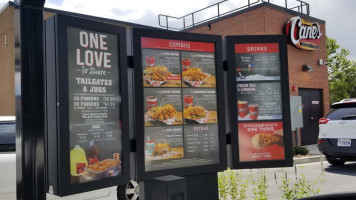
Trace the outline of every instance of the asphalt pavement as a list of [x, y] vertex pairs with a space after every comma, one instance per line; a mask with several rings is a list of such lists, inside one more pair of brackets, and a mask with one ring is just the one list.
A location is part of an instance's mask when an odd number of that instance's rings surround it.
[[[295, 171], [295, 167], [281, 168], [276, 168], [266, 169], [266, 174], [269, 180], [268, 182], [269, 186], [268, 190], [268, 199], [275, 200], [281, 199], [281, 191], [278, 187], [282, 185], [281, 181], [283, 177], [283, 173], [287, 173], [290, 180], [291, 184], [295, 183], [296, 177], [301, 177], [302, 173], [304, 176], [306, 181], [311, 184], [315, 191], [319, 189], [320, 191], [318, 195], [322, 195], [340, 193], [356, 193], [356, 162], [348, 162], [343, 166], [331, 166], [328, 162], [325, 161], [321, 162], [316, 162], [304, 164], [296, 165], [297, 173]], [[277, 174], [277, 178], [278, 186], [274, 178], [274, 174]]]

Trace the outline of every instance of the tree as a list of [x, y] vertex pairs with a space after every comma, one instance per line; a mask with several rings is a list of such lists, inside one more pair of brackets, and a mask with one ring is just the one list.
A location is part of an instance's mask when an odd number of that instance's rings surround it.
[[352, 60], [348, 60], [347, 57], [350, 54], [348, 50], [342, 48], [338, 45], [336, 40], [332, 38], [327, 38], [327, 47], [328, 63], [329, 81], [330, 103], [338, 102], [343, 99], [348, 98], [356, 97], [356, 62]]

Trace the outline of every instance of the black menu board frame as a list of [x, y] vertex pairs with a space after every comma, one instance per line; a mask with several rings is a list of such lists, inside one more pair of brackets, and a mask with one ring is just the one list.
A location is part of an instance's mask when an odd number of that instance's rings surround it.
[[[103, 188], [127, 183], [130, 179], [129, 136], [128, 123], [128, 99], [127, 66], [126, 37], [126, 28], [76, 17], [58, 14], [46, 20], [45, 25], [45, 45], [47, 73], [47, 114], [48, 118], [47, 125], [48, 131], [47, 142], [48, 172], [48, 181], [49, 193], [60, 196], [64, 196]], [[70, 109], [74, 110], [75, 104], [71, 103], [70, 97], [79, 100], [79, 97], [74, 98], [70, 91], [75, 91], [74, 87], [79, 87], [79, 84], [89, 86], [83, 86], [83, 92], [85, 87], [97, 86], [98, 91], [104, 91], [109, 93], [113, 97], [106, 100], [111, 102], [102, 102], [106, 101], [104, 96], [92, 97], [89, 101], [79, 102], [87, 105], [102, 106], [99, 110], [95, 110], [93, 114], [89, 112], [90, 118], [104, 118], [102, 125], [95, 125], [96, 131], [102, 132], [105, 136], [102, 142], [109, 141], [111, 136], [114, 144], [120, 144], [112, 149], [119, 149], [120, 153], [110, 154], [111, 150], [106, 150], [104, 159], [120, 160], [118, 164], [114, 164], [105, 175], [99, 171], [87, 179], [86, 181], [75, 181], [71, 180], [71, 162], [70, 131], [75, 126], [74, 122], [69, 120], [72, 118]], [[86, 76], [81, 80], [74, 79], [76, 84], [69, 78], [72, 76], [69, 69], [70, 63], [76, 61], [69, 61], [69, 45], [73, 47], [73, 43], [68, 44], [70, 29], [72, 30], [92, 32], [94, 43], [100, 47], [89, 49], [93, 55], [96, 53], [95, 70], [100, 70], [103, 79], [91, 79]], [[78, 47], [77, 52], [77, 60], [76, 64], [83, 62], [84, 58], [78, 58], [78, 51], [85, 51]], [[116, 38], [109, 41], [117, 41], [110, 44], [105, 41], [110, 38]], [[110, 123], [110, 129], [105, 123], [109, 120], [115, 120]], [[97, 147], [93, 144], [92, 147], [98, 153]], [[97, 134], [97, 138], [101, 133], [91, 133], [92, 135]], [[104, 71], [105, 67], [112, 71]], [[83, 47], [89, 43], [83, 42]], [[97, 121], [93, 120], [92, 127]], [[83, 68], [90, 65], [83, 64]], [[104, 107], [111, 106], [111, 110]], [[101, 114], [100, 109], [105, 109]], [[88, 164], [86, 164], [83, 169], [87, 168]], [[92, 74], [98, 74], [94, 70]], [[91, 102], [93, 98], [97, 102]], [[112, 46], [114, 50], [108, 48]], [[115, 111], [119, 111], [116, 116]], [[97, 159], [94, 163], [99, 161], [98, 157]], [[86, 118], [85, 115], [80, 118]]]
[[[133, 50], [135, 73], [134, 71], [135, 87], [135, 118], [136, 152], [137, 180], [140, 181], [148, 180], [153, 178], [168, 175], [186, 176], [189, 175], [221, 171], [225, 169], [227, 165], [226, 156], [226, 140], [224, 112], [224, 90], [222, 58], [222, 43], [221, 36], [213, 35], [194, 34], [190, 33], [175, 32], [160, 30], [150, 30], [135, 28], [132, 30], [133, 40]], [[214, 45], [214, 56], [216, 83], [215, 90], [218, 127], [218, 131], [217, 135], [219, 148], [217, 149], [219, 158], [218, 162], [205, 165], [178, 167], [173, 166], [167, 169], [146, 170], [145, 157], [145, 146], [146, 142], [145, 133], [145, 121], [144, 117], [146, 105], [144, 99], [144, 84], [146, 84], [150, 81], [143, 79], [143, 64], [150, 62], [143, 58], [142, 38], [146, 38], [156, 40], [168, 40], [184, 42], [184, 41], [193, 42], [210, 43]], [[181, 79], [181, 82], [176, 83], [183, 91], [183, 87], [188, 87], [190, 86]], [[176, 54], [172, 51], [173, 58]], [[181, 101], [178, 105], [183, 104]], [[161, 89], [165, 89], [164, 85]], [[152, 88], [158, 88], [152, 86]]]
[[[228, 64], [228, 98], [230, 110], [231, 140], [232, 169], [287, 167], [293, 165], [292, 142], [292, 138], [290, 132], [290, 114], [289, 91], [288, 66], [287, 53], [287, 38], [283, 35], [271, 35], [267, 36], [227, 36], [225, 39]], [[285, 159], [273, 159], [272, 155], [255, 153], [254, 158], [249, 160], [242, 157], [245, 152], [240, 152], [242, 147], [239, 144], [239, 134], [260, 133], [268, 129], [270, 133], [276, 127], [280, 128], [283, 127], [283, 143], [279, 144], [285, 152], [280, 152]], [[258, 89], [266, 90], [257, 95], [262, 95], [270, 94], [268, 101], [275, 101], [283, 105], [275, 107], [277, 111], [273, 111], [265, 105], [264, 110], [265, 114], [269, 112], [270, 116], [258, 120], [256, 117], [251, 115], [249, 120], [245, 121], [238, 119], [240, 118], [237, 106], [238, 100], [243, 99], [254, 100], [252, 107], [261, 102], [256, 101], [256, 96], [241, 97], [241, 94], [255, 94]], [[235, 45], [252, 45], [249, 47], [250, 54], [240, 54], [240, 57], [235, 51]], [[278, 57], [279, 60], [274, 59], [271, 65], [269, 54], [265, 53], [263, 58], [254, 56], [262, 51], [268, 52], [274, 52], [272, 56]], [[277, 85], [278, 90], [276, 94], [272, 92], [268, 93], [266, 88], [276, 88]], [[245, 140], [241, 144], [246, 146], [247, 145], [257, 148], [262, 144], [246, 144]], [[254, 78], [248, 80], [247, 75], [253, 74]], [[266, 46], [270, 45], [273, 50], [269, 51]], [[279, 65], [279, 69], [269, 69], [277, 66]], [[260, 74], [250, 72], [259, 70]], [[249, 113], [244, 113], [246, 117], [241, 119], [245, 120]], [[243, 100], [241, 108], [247, 101]], [[264, 65], [261, 59], [266, 59]], [[240, 92], [238, 97], [238, 91], [248, 91], [246, 92]], [[260, 159], [264, 157], [265, 155], [267, 159]], [[282, 97], [278, 99], [278, 94]]]

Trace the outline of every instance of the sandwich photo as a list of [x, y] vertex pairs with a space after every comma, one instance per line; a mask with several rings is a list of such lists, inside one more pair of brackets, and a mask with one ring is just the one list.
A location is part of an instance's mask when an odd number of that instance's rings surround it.
[[204, 107], [200, 106], [189, 106], [188, 108], [184, 109], [184, 118], [187, 119], [193, 119], [193, 120], [197, 119], [201, 119], [206, 117], [208, 112], [207, 111]]

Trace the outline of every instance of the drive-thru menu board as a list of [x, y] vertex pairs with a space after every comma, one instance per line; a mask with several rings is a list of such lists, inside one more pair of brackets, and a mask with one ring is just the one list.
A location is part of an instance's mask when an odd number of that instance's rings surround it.
[[215, 36], [204, 36], [206, 39], [200, 39], [192, 34], [175, 34], [159, 32], [151, 31], [134, 30], [134, 49], [135, 60], [139, 59], [142, 61], [134, 63], [137, 68], [136, 78], [141, 80], [135, 82], [142, 85], [142, 90], [136, 93], [136, 102], [142, 102], [140, 106], [136, 108], [136, 115], [143, 120], [142, 135], [139, 135], [138, 150], [139, 160], [137, 165], [143, 169], [138, 169], [139, 179], [148, 179], [159, 174], [194, 174], [194, 167], [201, 167], [202, 171], [216, 171], [218, 167], [222, 165], [224, 158], [221, 154], [222, 130], [223, 124], [220, 116], [224, 110], [219, 110], [218, 83], [220, 72], [218, 62], [221, 58], [218, 51], [220, 44]]
[[291, 165], [291, 140], [290, 133], [286, 131], [290, 125], [289, 114], [288, 70], [286, 54], [286, 45], [284, 36], [243, 36], [239, 37], [227, 37], [227, 41], [229, 70], [229, 84], [231, 113], [231, 137], [233, 168], [252, 168], [286, 166]]
[[[125, 61], [125, 33], [123, 29], [94, 22], [75, 18], [66, 17], [59, 15], [47, 21], [47, 44], [48, 90], [48, 114], [50, 119], [55, 119], [59, 112], [59, 117], [55, 120], [49, 120], [49, 128], [55, 131], [49, 131], [49, 157], [55, 161], [49, 164], [49, 171], [57, 171], [57, 177], [50, 172], [50, 192], [61, 196], [100, 188], [125, 183], [128, 179], [128, 149], [125, 143], [128, 141], [126, 120], [123, 116], [127, 111], [127, 101]], [[57, 49], [58, 54], [51, 54], [51, 49]], [[54, 43], [56, 35], [58, 43]], [[56, 30], [50, 29], [56, 26]]]
[[120, 115], [120, 89], [118, 63], [118, 38], [116, 35], [71, 27], [68, 27], [68, 74], [69, 116], [70, 152], [71, 183], [89, 182], [109, 176], [117, 176], [121, 174], [121, 164], [120, 155], [122, 155], [122, 135]]

